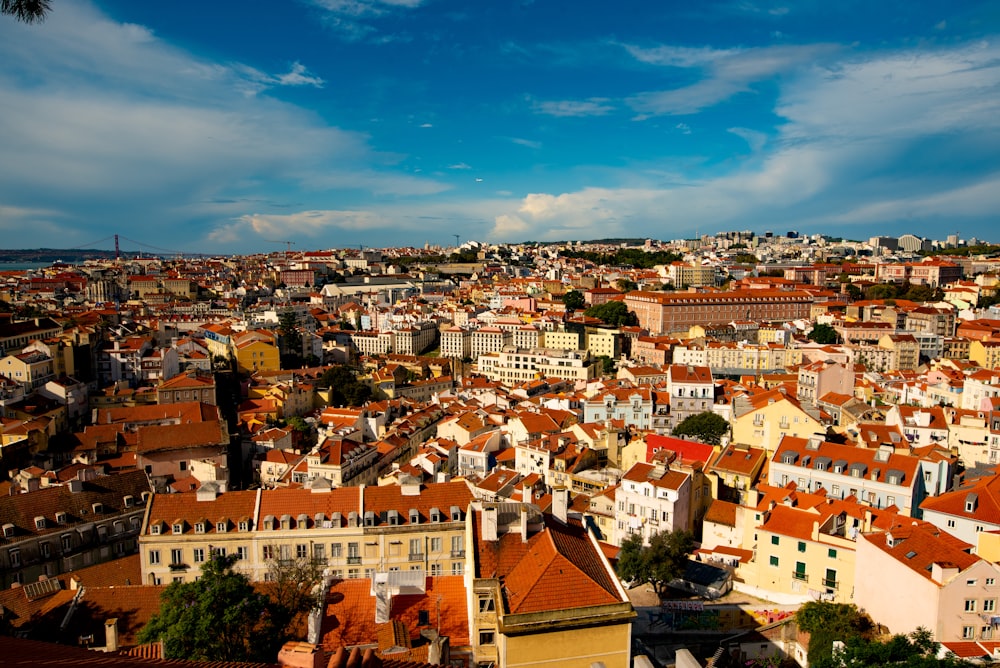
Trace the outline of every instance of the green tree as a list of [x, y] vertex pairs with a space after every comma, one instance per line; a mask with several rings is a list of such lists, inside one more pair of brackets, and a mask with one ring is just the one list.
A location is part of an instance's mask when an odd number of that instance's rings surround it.
[[279, 617], [287, 613], [265, 595], [255, 590], [246, 576], [232, 569], [237, 557], [215, 555], [203, 565], [201, 577], [193, 582], [174, 582], [162, 593], [160, 609], [137, 636], [140, 643], [163, 642], [164, 658], [177, 658], [212, 661], [239, 661], [272, 662], [285, 639], [279, 624]]
[[830, 661], [834, 641], [848, 642], [863, 637], [871, 631], [871, 621], [859, 611], [855, 605], [835, 603], [823, 601], [808, 601], [797, 611], [795, 621], [801, 629], [811, 634], [807, 650], [807, 657], [810, 665], [818, 667], [820, 661]]
[[814, 326], [808, 335], [809, 339], [817, 343], [824, 344], [835, 344], [839, 342], [839, 336], [836, 330], [830, 325], [821, 323]]
[[621, 580], [651, 584], [658, 593], [663, 594], [670, 582], [680, 577], [684, 573], [689, 556], [694, 548], [694, 539], [692, 533], [685, 531], [664, 531], [651, 535], [648, 545], [644, 545], [641, 534], [631, 534], [622, 543], [617, 564], [617, 572]]
[[621, 301], [610, 301], [599, 305], [592, 306], [584, 311], [584, 315], [597, 318], [609, 325], [616, 327], [638, 325], [638, 319], [634, 312], [628, 310], [627, 306]]
[[868, 288], [865, 293], [867, 299], [874, 300], [894, 299], [899, 297], [899, 291], [896, 285], [889, 283], [874, 285]]
[[705, 443], [716, 445], [720, 443], [721, 437], [727, 434], [729, 430], [729, 424], [724, 418], [713, 412], [707, 411], [686, 418], [673, 429], [673, 436], [692, 436]]
[[0, 0], [0, 14], [11, 15], [16, 19], [25, 23], [31, 23], [40, 22], [44, 20], [51, 7], [51, 0]]
[[884, 666], [896, 666], [906, 668], [955, 668], [974, 665], [953, 655], [938, 658], [939, 644], [933, 640], [931, 632], [924, 628], [920, 628], [908, 635], [897, 634], [885, 640], [868, 639], [862, 636], [855, 636], [846, 641], [844, 647], [817, 661], [814, 665], [818, 668], [880, 668]]
[[596, 358], [601, 362], [601, 370], [603, 374], [608, 375], [613, 374], [615, 370], [615, 361], [607, 355], [601, 355]]
[[562, 301], [565, 305], [567, 309], [577, 310], [582, 309], [585, 305], [585, 301], [583, 293], [578, 290], [570, 290], [562, 295]]
[[751, 253], [739, 253], [733, 258], [737, 263], [744, 264], [749, 264], [754, 265], [759, 262], [759, 258], [755, 255]]
[[[308, 615], [322, 605], [325, 560], [310, 557], [272, 559], [267, 562], [267, 576], [263, 589], [271, 600], [275, 627], [281, 630], [282, 638], [289, 639], [292, 635], [293, 629], [306, 628]], [[279, 553], [276, 547], [273, 552]]]
[[621, 278], [616, 281], [616, 285], [619, 290], [623, 292], [630, 292], [638, 289], [638, 285], [636, 282], [626, 278]]
[[329, 388], [331, 392], [330, 404], [338, 407], [349, 406], [362, 406], [373, 397], [372, 389], [368, 384], [360, 382], [352, 371], [347, 366], [338, 365], [328, 368], [320, 377], [317, 384], [322, 388]]

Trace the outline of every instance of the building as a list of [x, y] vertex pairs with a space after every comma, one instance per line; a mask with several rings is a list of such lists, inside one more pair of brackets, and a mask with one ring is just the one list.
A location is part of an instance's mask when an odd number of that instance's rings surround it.
[[567, 517], [568, 494], [553, 502], [556, 509], [552, 517], [542, 515], [534, 506], [513, 503], [477, 504], [467, 518], [469, 567], [466, 579], [468, 600], [470, 638], [475, 665], [493, 664], [499, 668], [535, 667], [590, 668], [598, 662], [609, 668], [630, 667], [631, 624], [636, 614], [625, 592], [593, 536]]
[[53, 578], [62, 573], [134, 553], [150, 489], [146, 476], [140, 471], [98, 477], [90, 469], [82, 469], [77, 478], [64, 484], [38, 488], [38, 478], [28, 482], [28, 492], [0, 497], [0, 523], [3, 533], [0, 542], [0, 582], [5, 589], [14, 584], [31, 584], [43, 577]]
[[478, 357], [478, 372], [492, 381], [496, 381], [509, 387], [540, 378], [559, 378], [571, 381], [589, 381], [597, 376], [600, 362], [592, 358], [588, 352], [583, 350], [521, 349], [508, 346], [498, 352], [484, 353]]
[[690, 474], [668, 468], [662, 464], [637, 463], [630, 468], [623, 477], [615, 493], [615, 512], [614, 543], [620, 545], [629, 535], [640, 534], [647, 545], [652, 534], [664, 531], [691, 530], [691, 510], [695, 487]]
[[687, 331], [691, 326], [738, 320], [791, 320], [809, 317], [813, 299], [809, 293], [801, 291], [766, 290], [762, 289], [721, 292], [674, 292], [670, 293], [637, 291], [626, 294], [624, 301], [629, 310], [635, 312], [640, 326], [653, 334]]
[[217, 488], [208, 484], [197, 492], [154, 495], [140, 538], [144, 582], [163, 585], [177, 578], [191, 582], [198, 574], [200, 565], [215, 549], [238, 555], [237, 568], [256, 581], [264, 581], [275, 559], [311, 559], [324, 562], [335, 579], [371, 578], [378, 572], [418, 570], [432, 575], [463, 575], [466, 567], [465, 514], [473, 495], [465, 481], [419, 485], [339, 488], [298, 488], [219, 493]]

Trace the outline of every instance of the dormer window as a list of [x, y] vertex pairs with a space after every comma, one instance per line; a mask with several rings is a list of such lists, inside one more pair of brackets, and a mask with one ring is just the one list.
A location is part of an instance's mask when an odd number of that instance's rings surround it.
[[438, 523], [442, 521], [442, 515], [441, 511], [437, 508], [431, 508], [430, 513], [430, 521], [433, 523]]
[[160, 535], [161, 531], [161, 526], [158, 522], [150, 525], [150, 535]]
[[238, 526], [238, 530], [241, 532], [245, 532], [249, 531], [249, 521], [247, 520], [243, 520], [239, 522]]
[[223, 533], [227, 532], [228, 528], [228, 521], [220, 521], [216, 523], [216, 533]]
[[387, 516], [387, 521], [390, 526], [397, 526], [399, 523], [399, 515], [398, 511], [394, 510], [389, 510]]
[[46, 525], [46, 520], [44, 516], [34, 517], [35, 528], [40, 530], [45, 529]]
[[55, 514], [55, 517], [57, 524], [65, 524], [67, 521], [67, 513], [60, 511]]
[[103, 514], [104, 512], [103, 508], [103, 504], [99, 502], [92, 503], [92, 509], [94, 514]]
[[364, 527], [373, 527], [375, 524], [375, 516], [373, 511], [366, 511], [364, 517]]
[[206, 532], [206, 524], [203, 520], [195, 524], [194, 531], [198, 534], [202, 534]]
[[978, 506], [978, 495], [975, 493], [970, 493], [966, 496], [965, 503], [965, 512], [971, 513], [975, 512]]
[[183, 533], [183, 522], [177, 522], [172, 525], [172, 530], [173, 534], [179, 534]]
[[11, 523], [3, 524], [2, 530], [3, 528], [3, 536], [6, 538], [10, 538], [14, 536], [15, 529], [15, 525]]
[[452, 521], [461, 521], [462, 517], [461, 518], [462, 513], [461, 509], [457, 506], [451, 506], [450, 513]]
[[134, 504], [134, 496], [130, 495], [126, 495], [123, 499], [123, 503], [125, 508], [131, 508]]
[[409, 509], [409, 524], [419, 524], [420, 520], [420, 515], [418, 509]]

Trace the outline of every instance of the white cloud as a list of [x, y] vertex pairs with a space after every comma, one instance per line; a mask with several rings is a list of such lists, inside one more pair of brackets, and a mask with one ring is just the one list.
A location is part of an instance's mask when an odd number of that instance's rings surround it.
[[524, 138], [515, 137], [511, 137], [507, 139], [512, 143], [534, 149], [540, 149], [542, 146], [541, 142], [531, 140]]
[[755, 152], [759, 151], [765, 144], [767, 140], [767, 135], [762, 132], [748, 128], [740, 127], [735, 127], [727, 129], [727, 131], [745, 140], [751, 149]]
[[457, 170], [469, 170], [473, 167], [463, 162], [449, 165], [448, 169]]
[[700, 69], [706, 72], [705, 78], [693, 84], [675, 89], [642, 92], [625, 100], [643, 118], [651, 116], [693, 114], [726, 100], [740, 93], [751, 91], [753, 84], [812, 63], [815, 59], [833, 52], [835, 48], [828, 45], [778, 46], [744, 49], [718, 49], [663, 46], [647, 49], [625, 44], [626, 50], [639, 61], [657, 66]]
[[[247, 211], [236, 204], [207, 204], [221, 200], [239, 202], [248, 195], [280, 203], [295, 188], [334, 190], [350, 189], [387, 195], [417, 195], [442, 192], [448, 185], [392, 171], [385, 156], [373, 152], [365, 135], [329, 126], [315, 114], [261, 92], [283, 86], [322, 86], [322, 80], [297, 61], [284, 73], [268, 74], [248, 65], [215, 63], [174, 48], [142, 26], [114, 23], [87, 3], [66, 1], [40, 27], [0, 21], [0, 108], [4, 109], [0, 140], [6, 155], [17, 155], [19, 160], [0, 160], [0, 204], [11, 207], [51, 210], [50, 224], [80, 219], [88, 209], [101, 210], [106, 231], [141, 222], [151, 235], [176, 223], [180, 211], [194, 232], [181, 234], [190, 245], [224, 213], [226, 218]], [[79, 226], [66, 228], [65, 242], [85, 242], [103, 233]], [[142, 222], [134, 219], [136, 210], [144, 211]], [[23, 228], [25, 238], [37, 226]]]
[[418, 127], [427, 129], [428, 128], [432, 128], [433, 126], [433, 124], [429, 123], [423, 123]]
[[[423, 0], [308, 0], [316, 7], [325, 12], [325, 22], [342, 37], [348, 40], [359, 40], [367, 38], [374, 33], [375, 29], [369, 22], [394, 10], [413, 9], [423, 4]], [[383, 35], [373, 41], [383, 43], [393, 40], [393, 36]]]
[[541, 101], [533, 104], [534, 110], [538, 113], [559, 117], [603, 116], [613, 111], [614, 107], [607, 98], [591, 98], [584, 100]]
[[675, 129], [682, 133], [686, 135], [690, 135], [692, 131], [689, 125], [685, 123], [676, 123]]

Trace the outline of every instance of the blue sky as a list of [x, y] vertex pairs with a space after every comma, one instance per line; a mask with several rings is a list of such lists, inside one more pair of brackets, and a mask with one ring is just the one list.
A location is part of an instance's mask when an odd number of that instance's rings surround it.
[[287, 239], [297, 248], [453, 244], [455, 240], [505, 241], [645, 237], [672, 239], [727, 230], [819, 232], [853, 238], [910, 232], [938, 239], [954, 232], [1000, 243], [1000, 4], [992, 2], [751, 2], [668, 2], [381, 0], [178, 0], [166, 4], [131, 0], [56, 0], [46, 22], [28, 26], [0, 16], [0, 231], [3, 247], [81, 247], [118, 233], [149, 248], [183, 252], [234, 253], [280, 250]]

